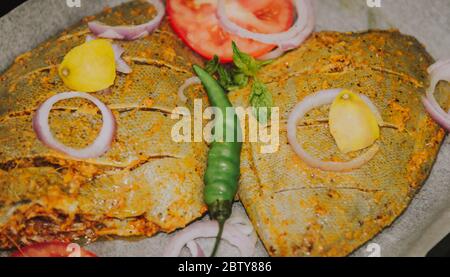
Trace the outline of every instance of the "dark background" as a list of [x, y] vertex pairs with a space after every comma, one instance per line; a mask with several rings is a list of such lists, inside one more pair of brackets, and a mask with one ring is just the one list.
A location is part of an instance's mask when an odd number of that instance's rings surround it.
[[[0, 5], [0, 16], [2, 16], [17, 6], [27, 1], [25, 0], [3, 0], [1, 4]], [[61, 0], [56, 0], [59, 1], [63, 1]]]
[[[450, 257], [450, 234], [444, 239], [429, 252], [428, 256], [435, 257], [440, 257], [444, 256], [446, 257]], [[25, 0], [4, 0], [0, 5], [0, 16], [2, 16], [19, 5], [27, 1]], [[56, 0], [59, 1], [65, 1], [63, 0]]]

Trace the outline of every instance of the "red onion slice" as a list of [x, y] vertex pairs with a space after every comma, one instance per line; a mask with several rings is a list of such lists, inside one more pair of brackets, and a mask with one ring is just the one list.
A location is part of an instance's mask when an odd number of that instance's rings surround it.
[[186, 244], [186, 245], [191, 253], [192, 257], [204, 257], [206, 256], [203, 250], [199, 244], [198, 243], [194, 241], [191, 241]]
[[282, 50], [281, 48], [277, 47], [277, 48], [270, 52], [259, 57], [258, 58], [258, 59], [263, 61], [276, 59], [277, 58], [281, 57], [286, 51]]
[[89, 29], [98, 37], [113, 39], [124, 40], [134, 40], [148, 35], [158, 28], [164, 17], [165, 13], [165, 9], [164, 5], [161, 0], [146, 0], [156, 8], [157, 14], [154, 18], [145, 24], [129, 26], [109, 26], [100, 22], [96, 21], [89, 22], [88, 25]]
[[450, 59], [446, 59], [448, 60], [440, 60], [435, 63], [428, 68], [427, 71], [430, 75], [434, 73], [435, 71], [440, 70], [441, 70], [446, 67], [450, 65]]
[[280, 48], [285, 51], [287, 51], [296, 48], [302, 44], [311, 34], [314, 31], [315, 27], [316, 19], [315, 15], [313, 2], [309, 1], [306, 1], [303, 6], [305, 10], [307, 10], [308, 15], [306, 24], [305, 29], [300, 32], [290, 40], [288, 40], [284, 42], [279, 44], [279, 48]]
[[128, 74], [132, 72], [132, 71], [131, 67], [127, 64], [125, 60], [121, 59], [123, 58], [121, 57], [125, 50], [120, 46], [116, 44], [113, 44], [112, 47], [113, 47], [116, 65], [116, 71], [126, 74]]
[[[112, 44], [112, 48], [113, 48], [116, 66], [116, 71], [126, 74], [128, 74], [132, 72], [132, 71], [131, 67], [127, 64], [125, 60], [121, 59], [123, 58], [121, 57], [125, 50], [119, 45], [115, 44]], [[89, 42], [96, 39], [98, 38], [92, 35], [87, 35], [85, 41], [85, 42]]]
[[95, 36], [91, 35], [87, 35], [85, 39], [85, 42], [89, 42], [94, 40], [97, 39]]
[[184, 82], [182, 86], [179, 87], [178, 92], [178, 96], [180, 100], [184, 103], [186, 103], [188, 99], [187, 98], [184, 93], [184, 92], [189, 86], [197, 84], [201, 84], [201, 82], [199, 78], [197, 77], [191, 77]]
[[[96, 158], [107, 152], [110, 148], [116, 132], [116, 122], [113, 113], [106, 105], [96, 98], [86, 93], [80, 92], [64, 92], [53, 96], [46, 100], [37, 110], [33, 118], [33, 128], [39, 140], [47, 146], [55, 150], [77, 159], [83, 159]], [[49, 122], [49, 115], [53, 105], [59, 101], [73, 98], [82, 98], [90, 101], [96, 105], [101, 111], [103, 118], [103, 125], [98, 136], [92, 144], [83, 149], [76, 149], [66, 146], [55, 139], [50, 129]]]
[[[163, 257], [178, 257], [183, 247], [187, 245], [190, 250], [192, 255], [197, 257], [202, 255], [203, 251], [200, 247], [194, 240], [200, 238], [216, 238], [218, 231], [218, 223], [215, 221], [200, 221], [194, 223], [182, 230], [173, 237], [171, 239], [164, 251]], [[256, 236], [250, 223], [243, 219], [229, 219], [225, 225], [222, 238], [234, 246], [238, 248], [243, 257], [249, 257], [254, 255], [256, 248]], [[249, 235], [249, 225], [251, 227], [251, 231]]]
[[[373, 158], [380, 148], [376, 145], [373, 145], [364, 153], [358, 157], [348, 162], [326, 162], [316, 158], [307, 153], [303, 147], [297, 141], [297, 122], [304, 117], [306, 113], [315, 108], [330, 104], [332, 103], [342, 90], [343, 89], [332, 89], [321, 91], [307, 97], [295, 107], [289, 117], [287, 130], [288, 134], [288, 140], [292, 148], [301, 159], [311, 167], [327, 171], [339, 172], [348, 171], [359, 168]], [[381, 118], [379, 111], [376, 108], [372, 103], [369, 107], [372, 110], [376, 110], [376, 116]], [[369, 98], [362, 96], [362, 100], [371, 102]]]
[[448, 131], [450, 131], [450, 115], [443, 109], [442, 109], [434, 96], [434, 94], [436, 87], [440, 81], [445, 81], [450, 82], [450, 59], [448, 60], [441, 60], [432, 65], [428, 68], [428, 72], [430, 75], [430, 85], [426, 92], [426, 98], [423, 98], [423, 103], [427, 111], [434, 120], [440, 125]]
[[[291, 50], [299, 46], [312, 32], [314, 28], [315, 22], [314, 8], [311, 0], [294, 0], [294, 4], [297, 12], [297, 19], [293, 26], [288, 31], [272, 34], [265, 34], [252, 32], [246, 29], [241, 27], [229, 19], [226, 13], [226, 9], [225, 0], [218, 0], [216, 15], [222, 28], [228, 32], [241, 37], [251, 39], [262, 43], [278, 45], [279, 48], [283, 51]], [[274, 53], [270, 56], [276, 56]], [[276, 54], [280, 54], [280, 52], [276, 52]]]
[[313, 31], [315, 27], [315, 14], [312, 12], [308, 18], [308, 21], [306, 26], [304, 32], [299, 33], [298, 35], [291, 40], [285, 44], [279, 44], [279, 47], [278, 47], [274, 50], [258, 58], [261, 60], [268, 60], [275, 59], [282, 56], [285, 52], [292, 49], [297, 47], [303, 43], [310, 35]]
[[428, 98], [424, 97], [422, 99], [423, 105], [424, 103], [425, 108], [432, 118], [442, 127], [448, 131], [450, 131], [450, 117], [448, 114], [444, 116], [442, 114], [440, 110], [442, 110], [439, 106], [432, 103]]

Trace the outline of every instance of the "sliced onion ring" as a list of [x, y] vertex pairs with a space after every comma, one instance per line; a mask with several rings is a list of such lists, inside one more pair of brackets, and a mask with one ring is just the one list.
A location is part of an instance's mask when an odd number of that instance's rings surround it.
[[94, 40], [98, 38], [97, 37], [92, 35], [87, 35], [85, 39], [85, 42], [89, 42]]
[[[293, 1], [296, 7], [297, 15], [297, 19], [293, 26], [288, 31], [272, 34], [265, 34], [252, 32], [246, 29], [241, 27], [229, 19], [226, 13], [226, 9], [225, 0], [218, 0], [216, 15], [222, 28], [228, 32], [237, 36], [254, 40], [263, 43], [277, 45], [283, 51], [291, 50], [299, 46], [313, 31], [315, 23], [314, 7], [311, 0], [295, 0]], [[275, 54], [281, 55], [279, 51], [274, 54], [270, 54], [271, 57], [275, 57]]]
[[[126, 61], [122, 59], [122, 55], [125, 51], [121, 46], [116, 44], [112, 44], [112, 46], [114, 53], [116, 67], [116, 71], [126, 74], [128, 74], [132, 72], [132, 70], [130, 66], [126, 63]], [[85, 41], [89, 42], [98, 38], [92, 35], [87, 35]]]
[[[289, 117], [287, 130], [288, 134], [288, 140], [291, 146], [299, 157], [310, 166], [314, 168], [318, 168], [325, 171], [341, 172], [348, 171], [359, 168], [373, 158], [380, 148], [375, 144], [364, 153], [358, 157], [348, 162], [326, 162], [316, 158], [307, 153], [303, 147], [297, 141], [297, 122], [304, 117], [306, 113], [315, 108], [330, 104], [332, 103], [342, 90], [343, 89], [332, 89], [321, 91], [307, 97], [295, 107]], [[373, 103], [369, 107], [374, 113], [377, 118], [381, 118], [380, 114]], [[370, 99], [366, 97], [361, 97], [365, 101], [370, 101]]]
[[[201, 249], [196, 249], [196, 247], [201, 247], [193, 241], [198, 238], [213, 238], [217, 236], [218, 230], [218, 223], [215, 221], [200, 221], [194, 223], [182, 230], [173, 237], [171, 239], [169, 243], [165, 248], [163, 256], [166, 257], [174, 257], [178, 256], [185, 245], [188, 245], [192, 255], [197, 257], [202, 255], [203, 251]], [[256, 248], [256, 243], [257, 239], [253, 229], [249, 235], [248, 231], [251, 226], [246, 220], [236, 219], [229, 219], [225, 225], [222, 238], [234, 246], [238, 248], [243, 257], [249, 257], [254, 255]]]
[[260, 60], [268, 60], [275, 59], [282, 56], [285, 52], [289, 50], [297, 47], [303, 43], [309, 36], [313, 31], [315, 27], [315, 16], [313, 12], [308, 18], [307, 26], [306, 27], [305, 31], [300, 34], [292, 40], [289, 44], [283, 45], [279, 45], [279, 47], [268, 53], [264, 55], [259, 57]]
[[184, 93], [184, 92], [189, 86], [197, 84], [201, 84], [201, 82], [199, 78], [197, 77], [191, 77], [184, 82], [182, 86], [179, 87], [178, 92], [178, 96], [180, 100], [184, 103], [186, 103], [188, 99], [187, 98]]
[[[103, 103], [98, 99], [86, 93], [80, 92], [64, 92], [53, 96], [46, 100], [37, 110], [33, 118], [33, 128], [39, 140], [47, 146], [55, 150], [77, 159], [83, 159], [96, 158], [102, 155], [108, 151], [115, 136], [116, 130], [116, 122], [112, 111]], [[92, 144], [83, 149], [75, 149], [67, 146], [55, 139], [50, 129], [49, 122], [49, 115], [53, 105], [59, 101], [73, 98], [82, 98], [90, 101], [96, 105], [101, 111], [103, 119], [103, 125], [98, 136]]]
[[195, 257], [204, 257], [206, 256], [203, 250], [199, 244], [195, 241], [194, 240], [189, 242], [186, 245], [191, 253], [192, 256]]
[[428, 72], [430, 75], [430, 85], [426, 92], [426, 98], [423, 98], [423, 103], [427, 111], [434, 120], [440, 125], [448, 131], [450, 131], [450, 116], [445, 110], [441, 108], [434, 95], [436, 87], [440, 81], [445, 81], [450, 82], [450, 59], [448, 60], [441, 60], [432, 65], [428, 68]]
[[450, 66], [450, 59], [445, 59], [447, 60], [440, 60], [436, 62], [427, 69], [427, 71], [429, 74], [433, 74], [436, 71], [444, 69], [446, 67]]
[[125, 50], [120, 46], [116, 44], [114, 44], [112, 45], [113, 49], [115, 58], [116, 66], [116, 71], [126, 74], [128, 74], [132, 72], [132, 71], [131, 67], [127, 64], [125, 60], [121, 59], [123, 58], [121, 57]]
[[[315, 11], [313, 2], [309, 0], [308, 0], [303, 4], [303, 9], [307, 10], [306, 13], [308, 13], [307, 20], [305, 28], [290, 40], [278, 44], [280, 49], [284, 51], [287, 51], [296, 48], [302, 44], [311, 34], [314, 31], [316, 22]], [[296, 4], [299, 5], [301, 4]]]
[[423, 97], [422, 100], [425, 107], [425, 108], [432, 118], [442, 127], [448, 131], [450, 131], [450, 116], [446, 115], [447, 116], [443, 116], [441, 113], [441, 109], [442, 110], [439, 105], [432, 104], [428, 97]]
[[281, 48], [277, 47], [277, 48], [270, 52], [259, 57], [258, 58], [258, 59], [263, 61], [275, 59], [282, 56], [286, 51], [282, 50]]
[[165, 9], [164, 5], [161, 0], [146, 0], [156, 8], [157, 14], [154, 18], [145, 24], [129, 26], [109, 26], [100, 22], [96, 21], [89, 22], [88, 26], [92, 33], [99, 37], [112, 39], [125, 40], [134, 40], [148, 35], [152, 33], [155, 29], [159, 27], [164, 17], [165, 13]]

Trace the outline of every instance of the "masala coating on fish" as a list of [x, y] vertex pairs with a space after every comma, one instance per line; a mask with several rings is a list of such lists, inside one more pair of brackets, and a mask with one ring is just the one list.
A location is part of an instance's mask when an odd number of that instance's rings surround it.
[[[102, 236], [151, 236], [160, 231], [171, 232], [186, 225], [206, 212], [203, 200], [203, 174], [206, 163], [207, 143], [175, 143], [170, 136], [173, 125], [179, 120], [171, 119], [171, 111], [180, 104], [177, 94], [178, 87], [188, 78], [193, 76], [191, 65], [204, 63], [184, 45], [171, 30], [166, 20], [152, 35], [135, 41], [113, 41], [125, 49], [124, 57], [134, 70], [129, 75], [119, 74], [110, 92], [91, 93], [112, 109], [117, 122], [117, 135], [110, 150], [102, 157], [86, 160], [77, 160], [50, 149], [39, 141], [32, 127], [32, 118], [38, 106], [51, 96], [69, 90], [58, 76], [57, 66], [71, 49], [83, 43], [89, 33], [87, 22], [95, 19], [112, 25], [139, 24], [152, 19], [156, 13], [155, 9], [144, 1], [134, 1], [104, 12], [99, 16], [85, 18], [80, 24], [40, 45], [35, 49], [18, 57], [13, 64], [0, 78], [0, 249], [52, 240], [71, 241], [81, 238], [94, 240]], [[65, 144], [74, 147], [86, 147], [95, 139], [102, 124], [102, 118], [97, 108], [88, 101], [76, 99], [57, 102], [48, 121], [55, 137]]]
[[[347, 256], [392, 223], [406, 208], [429, 174], [436, 157], [445, 133], [428, 115], [420, 101], [428, 84], [427, 68], [434, 62], [424, 48], [416, 39], [403, 35], [396, 31], [370, 31], [363, 33], [346, 33], [326, 32], [316, 33], [299, 48], [287, 54], [262, 70], [259, 76], [273, 94], [274, 106], [280, 108], [281, 121], [279, 150], [272, 154], [261, 154], [261, 143], [245, 144], [242, 156], [242, 174], [239, 195], [258, 233], [270, 255], [275, 256]], [[332, 88], [344, 88], [368, 96], [379, 109], [385, 122], [392, 126], [381, 128], [381, 137], [377, 143], [380, 149], [374, 158], [359, 169], [344, 173], [328, 172], [310, 167], [296, 155], [287, 140], [286, 121], [294, 106], [307, 96], [315, 92]], [[299, 124], [297, 137], [300, 144], [313, 156], [329, 161], [345, 161], [355, 157], [365, 150], [345, 155], [340, 153], [332, 136], [327, 122], [329, 106], [311, 111]], [[250, 90], [245, 89], [231, 93], [232, 102], [237, 106], [247, 106]], [[449, 107], [450, 86], [441, 83], [436, 94], [442, 107]]]

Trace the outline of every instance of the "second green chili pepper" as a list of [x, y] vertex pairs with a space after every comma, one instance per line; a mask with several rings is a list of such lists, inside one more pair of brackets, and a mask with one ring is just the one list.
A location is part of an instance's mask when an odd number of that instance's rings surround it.
[[[227, 138], [227, 134], [232, 133], [234, 139], [230, 143], [225, 139], [219, 141], [216, 137], [212, 143], [208, 155], [207, 169], [204, 178], [205, 185], [204, 192], [204, 200], [208, 207], [211, 218], [218, 221], [219, 225], [219, 231], [212, 255], [213, 257], [217, 250], [222, 234], [225, 222], [231, 215], [233, 202], [238, 189], [240, 173], [240, 156], [242, 147], [242, 143], [239, 137], [241, 131], [238, 118], [224, 90], [214, 78], [204, 70], [198, 66], [194, 65], [193, 69], [200, 79], [206, 90], [211, 105], [219, 109], [223, 116], [222, 126], [214, 125], [214, 133], [217, 134], [218, 127], [223, 129], [223, 138]], [[233, 111], [233, 116], [227, 116], [227, 111]]]

